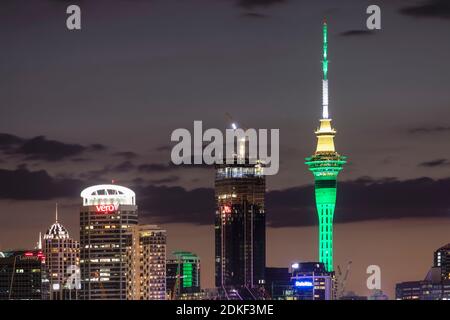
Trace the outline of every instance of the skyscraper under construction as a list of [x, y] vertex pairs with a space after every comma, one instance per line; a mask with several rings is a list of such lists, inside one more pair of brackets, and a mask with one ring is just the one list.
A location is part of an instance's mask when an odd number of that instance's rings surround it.
[[241, 159], [237, 156], [231, 164], [221, 164], [217, 166], [215, 185], [216, 213], [215, 218], [215, 280], [217, 288], [237, 288], [241, 287], [252, 288], [264, 283], [265, 257], [265, 210], [264, 206], [265, 186], [265, 179], [260, 163], [251, 164], [247, 157]]
[[338, 173], [343, 169], [343, 166], [346, 162], [346, 157], [338, 154], [335, 149], [334, 142], [334, 137], [336, 132], [331, 125], [331, 119], [329, 118], [328, 101], [328, 37], [327, 22], [323, 23], [323, 58], [322, 62], [323, 76], [322, 86], [323, 88], [322, 119], [320, 119], [320, 127], [315, 133], [318, 139], [316, 151], [311, 157], [306, 158], [306, 163], [313, 174], [315, 179], [315, 193], [316, 205], [319, 221], [319, 261], [324, 263], [327, 271], [332, 273], [333, 269], [333, 223], [336, 199], [337, 177]]

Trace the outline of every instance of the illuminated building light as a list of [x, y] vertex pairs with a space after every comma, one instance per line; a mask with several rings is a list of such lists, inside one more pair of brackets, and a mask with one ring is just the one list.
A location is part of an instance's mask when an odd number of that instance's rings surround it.
[[112, 203], [116, 204], [131, 205], [135, 205], [135, 194], [132, 190], [122, 186], [116, 185], [95, 185], [85, 189], [81, 192], [81, 196], [83, 199], [83, 206], [98, 205], [108, 205]]
[[127, 262], [127, 268], [131, 271], [126, 289], [128, 299], [135, 300], [164, 300], [166, 296], [166, 267], [165, 263], [166, 259], [166, 232], [155, 225], [137, 225], [131, 227], [132, 239], [132, 246], [126, 250], [129, 258]]
[[231, 206], [227, 205], [223, 206], [222, 207], [222, 214], [230, 214], [232, 211]]
[[310, 281], [295, 281], [295, 287], [313, 287], [313, 283]]
[[96, 210], [96, 212], [101, 213], [112, 213], [118, 210], [119, 205], [116, 202], [116, 204], [98, 205], [95, 206]]

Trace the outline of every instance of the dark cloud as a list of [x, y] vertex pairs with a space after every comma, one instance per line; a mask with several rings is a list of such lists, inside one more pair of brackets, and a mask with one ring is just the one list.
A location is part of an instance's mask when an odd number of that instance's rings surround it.
[[[176, 171], [180, 169], [202, 169], [207, 168], [211, 170], [212, 166], [203, 165], [175, 165], [171, 163], [151, 163], [136, 165], [130, 161], [126, 160], [118, 164], [110, 164], [98, 169], [87, 171], [80, 174], [80, 178], [93, 182], [105, 180], [108, 180], [118, 173], [127, 173], [136, 170], [137, 172], [151, 174], [166, 173]], [[147, 182], [156, 183], [165, 183], [179, 181], [179, 176], [176, 180], [173, 175], [167, 178], [163, 178], [152, 180], [147, 180]], [[140, 183], [145, 182], [143, 179]]]
[[[394, 178], [377, 179], [361, 178], [353, 181], [340, 182], [338, 186], [337, 208], [334, 222], [340, 223], [381, 219], [390, 219], [428, 217], [450, 217], [450, 200], [447, 195], [450, 185], [450, 178], [435, 180], [428, 178], [423, 178], [400, 181]], [[182, 222], [198, 224], [213, 224], [215, 207], [214, 200], [214, 190], [205, 188], [189, 190], [179, 187], [172, 187], [142, 186], [136, 187], [140, 209], [143, 215], [150, 215], [160, 223]], [[314, 188], [311, 184], [267, 193], [266, 200], [267, 221], [270, 226], [276, 227], [299, 226], [313, 225], [317, 224], [317, 215], [314, 203]]]
[[175, 169], [173, 165], [169, 164], [162, 164], [152, 163], [150, 164], [142, 164], [138, 166], [138, 171], [143, 172], [151, 173], [162, 172], [166, 172], [171, 171]]
[[134, 159], [138, 157], [138, 154], [134, 152], [129, 151], [125, 151], [123, 152], [117, 152], [113, 154], [115, 156], [122, 157], [128, 160]]
[[445, 133], [450, 132], [450, 126], [425, 126], [423, 127], [418, 127], [412, 128], [408, 130], [408, 133], [415, 134], [426, 134], [441, 133]]
[[[205, 164], [191, 165], [187, 164], [175, 165], [172, 163], [149, 163], [147, 164], [142, 164], [137, 167], [140, 172], [150, 173], [154, 173], [167, 172], [182, 169], [210, 169], [214, 167]], [[191, 163], [193, 163], [193, 160], [191, 160]]]
[[262, 18], [266, 18], [270, 17], [268, 15], [255, 12], [247, 12], [242, 14], [241, 13], [241, 17], [248, 18], [255, 18], [257, 19]]
[[435, 160], [428, 161], [420, 163], [419, 162], [419, 166], [426, 167], [439, 167], [446, 166], [450, 165], [450, 161], [447, 159], [437, 159]]
[[166, 222], [168, 223], [173, 222], [181, 223], [183, 222], [197, 224], [214, 224], [214, 190], [209, 188], [202, 188], [191, 190], [187, 190], [181, 187], [173, 187], [149, 185], [144, 187], [136, 187], [135, 190], [140, 212], [144, 217], [151, 217], [153, 221]]
[[104, 151], [108, 149], [107, 146], [106, 146], [102, 144], [91, 144], [88, 149], [92, 151]]
[[83, 187], [82, 181], [75, 179], [53, 178], [45, 170], [37, 171], [30, 171], [23, 166], [15, 170], [8, 170], [0, 169], [0, 198], [4, 199], [21, 200], [46, 200], [63, 197], [67, 197], [76, 198]]
[[173, 175], [169, 176], [164, 178], [151, 180], [150, 182], [154, 184], [159, 184], [172, 183], [176, 182], [180, 180], [180, 177]]
[[92, 159], [84, 158], [74, 158], [70, 160], [73, 162], [79, 163], [82, 162], [87, 162], [91, 160]]
[[349, 31], [342, 32], [338, 35], [346, 37], [355, 36], [367, 36], [374, 35], [375, 33], [374, 31], [368, 30], [347, 30]]
[[172, 148], [172, 146], [168, 145], [164, 145], [157, 147], [155, 150], [159, 152], [166, 151], [170, 151]]
[[431, 18], [450, 19], [450, 1], [446, 0], [429, 0], [418, 4], [401, 8], [399, 12], [404, 15], [421, 18]]
[[103, 176], [113, 173], [112, 166], [106, 166], [100, 169], [92, 170], [91, 170], [84, 172], [79, 175], [80, 178], [87, 181], [92, 181], [94, 182], [103, 181], [107, 179]]
[[0, 149], [9, 154], [23, 156], [29, 160], [59, 161], [71, 157], [76, 157], [87, 151], [101, 151], [106, 149], [106, 146], [99, 144], [93, 144], [88, 146], [84, 146], [79, 144], [72, 144], [48, 139], [44, 136], [37, 136], [33, 138], [26, 139], [13, 135], [4, 133], [0, 133]]
[[[422, 217], [450, 217], [450, 200], [446, 195], [450, 187], [450, 178], [435, 180], [428, 178], [422, 178], [400, 181], [394, 178], [376, 180], [369, 178], [362, 178], [357, 180], [338, 183], [337, 209], [336, 207], [335, 222], [340, 223], [381, 219], [415, 218]], [[311, 201], [314, 193], [313, 186], [304, 186], [276, 192], [272, 192], [267, 195], [267, 204], [268, 218], [272, 226], [279, 227], [293, 225], [310, 225], [316, 223], [316, 213]]]
[[112, 171], [119, 172], [128, 172], [134, 169], [135, 169], [135, 165], [129, 161], [125, 161], [117, 165], [112, 168]]
[[257, 7], [267, 7], [278, 4], [282, 4], [287, 2], [287, 0], [238, 0], [237, 2], [238, 6], [248, 9], [254, 8]]
[[0, 150], [7, 150], [11, 149], [11, 148], [21, 144], [23, 141], [23, 139], [14, 135], [9, 134], [5, 133], [0, 133]]
[[[440, 179], [423, 178], [400, 181], [394, 178], [377, 179], [361, 178], [356, 180], [340, 182], [338, 186], [338, 192], [335, 222], [340, 223], [380, 219], [389, 219], [431, 217], [450, 217], [450, 198], [446, 195], [450, 189], [450, 178]], [[135, 179], [133, 188], [136, 192], [140, 211], [144, 218], [151, 216], [157, 223], [180, 223], [213, 224], [215, 207], [214, 198], [214, 188], [201, 188], [190, 190], [180, 187], [159, 186], [155, 184], [175, 182], [180, 177], [170, 176], [162, 179], [146, 182], [141, 179]], [[112, 170], [108, 168], [89, 173], [84, 181], [65, 176], [52, 177], [45, 171], [30, 171], [25, 165], [13, 170], [0, 169], [0, 198], [16, 200], [48, 200], [63, 197], [77, 198], [83, 187], [89, 185], [88, 178], [101, 175]], [[266, 201], [267, 221], [269, 226], [278, 227], [314, 225], [318, 222], [314, 202], [314, 185], [307, 185], [266, 193]]]
[[127, 160], [115, 165], [110, 164], [98, 169], [91, 170], [83, 172], [79, 175], [80, 178], [85, 180], [91, 183], [98, 183], [101, 181], [105, 182], [109, 182], [114, 179], [116, 174], [127, 173], [131, 171], [136, 169], [136, 166], [131, 162]]
[[61, 160], [65, 158], [78, 155], [84, 152], [86, 148], [80, 145], [76, 144], [68, 144], [53, 140], [48, 140], [43, 136], [40, 136], [33, 138], [26, 141], [14, 152], [25, 155], [28, 159], [35, 160], [39, 160], [56, 161]]

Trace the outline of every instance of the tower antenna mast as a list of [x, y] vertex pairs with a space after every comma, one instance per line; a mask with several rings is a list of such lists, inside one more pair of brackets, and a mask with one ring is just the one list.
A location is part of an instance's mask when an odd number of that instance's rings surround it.
[[323, 52], [322, 69], [323, 73], [322, 88], [323, 89], [322, 94], [323, 92], [322, 101], [322, 118], [324, 119], [328, 119], [329, 115], [328, 108], [329, 99], [328, 98], [328, 34], [327, 25], [326, 21], [324, 21], [323, 26]]

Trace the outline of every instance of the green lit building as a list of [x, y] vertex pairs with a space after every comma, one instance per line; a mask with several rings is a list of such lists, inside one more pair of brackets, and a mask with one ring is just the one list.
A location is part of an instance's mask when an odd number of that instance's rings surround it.
[[200, 260], [198, 256], [191, 252], [177, 251], [172, 253], [173, 257], [172, 259], [168, 259], [166, 265], [166, 288], [168, 296], [172, 299], [178, 299], [185, 295], [195, 294], [200, 292]]
[[333, 265], [333, 221], [335, 208], [336, 198], [337, 177], [346, 162], [346, 157], [338, 154], [335, 149], [334, 142], [335, 130], [331, 125], [331, 121], [328, 110], [328, 54], [327, 25], [325, 21], [323, 25], [323, 59], [322, 63], [323, 75], [322, 85], [323, 89], [322, 117], [319, 128], [315, 131], [318, 141], [315, 153], [310, 157], [306, 158], [306, 163], [314, 176], [315, 182], [315, 195], [319, 226], [319, 261], [325, 264], [326, 271], [331, 272], [334, 270]]

